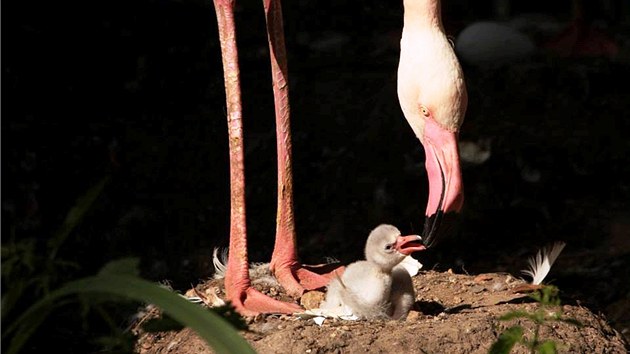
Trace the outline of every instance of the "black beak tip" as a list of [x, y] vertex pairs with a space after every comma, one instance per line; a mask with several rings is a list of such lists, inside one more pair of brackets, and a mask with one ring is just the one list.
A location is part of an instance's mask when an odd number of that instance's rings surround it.
[[426, 217], [426, 218], [422, 235], [423, 243], [427, 249], [434, 247], [443, 239], [453, 234], [454, 231], [459, 222], [459, 213], [455, 212], [444, 213], [442, 210], [438, 210], [436, 213]]

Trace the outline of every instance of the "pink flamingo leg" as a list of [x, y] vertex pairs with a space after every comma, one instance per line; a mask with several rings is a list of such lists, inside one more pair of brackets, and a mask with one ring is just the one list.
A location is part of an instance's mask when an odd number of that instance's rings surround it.
[[337, 265], [327, 265], [311, 266], [301, 265], [298, 261], [293, 209], [292, 161], [291, 148], [290, 112], [288, 88], [288, 74], [281, 4], [281, 0], [263, 0], [267, 27], [271, 64], [276, 122], [277, 155], [278, 167], [278, 199], [275, 243], [270, 266], [276, 277], [287, 293], [293, 296], [300, 296], [304, 291], [323, 287], [329, 282]]
[[234, 21], [234, 0], [214, 0], [219, 32], [223, 63], [228, 115], [228, 123], [230, 162], [231, 223], [230, 234], [229, 257], [225, 279], [225, 285], [227, 298], [240, 314], [248, 316], [263, 313], [291, 313], [302, 310], [298, 305], [275, 300], [266, 296], [252, 288], [248, 273], [248, 266], [245, 208], [245, 186], [242, 119], [241, 96], [235, 26]]

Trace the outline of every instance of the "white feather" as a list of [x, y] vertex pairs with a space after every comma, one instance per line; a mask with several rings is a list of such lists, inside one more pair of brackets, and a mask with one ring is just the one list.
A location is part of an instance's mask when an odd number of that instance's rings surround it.
[[220, 279], [224, 278], [227, 267], [228, 249], [226, 248], [221, 251], [221, 259], [219, 259], [218, 252], [219, 250], [216, 246], [213, 251], [213, 263], [215, 270], [214, 279]]
[[403, 267], [408, 271], [411, 277], [412, 277], [418, 274], [419, 270], [421, 269], [423, 265], [418, 261], [410, 255], [404, 258], [400, 265]]
[[552, 244], [551, 248], [543, 248], [534, 256], [530, 257], [528, 261], [529, 265], [529, 269], [521, 271], [524, 273], [532, 277], [532, 284], [537, 285], [541, 284], [550, 271], [551, 267], [567, 243], [559, 241]]

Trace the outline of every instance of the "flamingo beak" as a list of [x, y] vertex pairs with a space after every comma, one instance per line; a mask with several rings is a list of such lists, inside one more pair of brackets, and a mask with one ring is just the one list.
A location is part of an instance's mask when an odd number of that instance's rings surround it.
[[399, 252], [407, 256], [411, 255], [413, 252], [425, 250], [426, 248], [422, 243], [422, 238], [418, 235], [411, 235], [409, 236], [399, 236], [396, 241], [394, 248]]
[[458, 133], [450, 131], [440, 126], [432, 119], [427, 119], [425, 124], [423, 144], [425, 150], [426, 160], [425, 164], [429, 182], [429, 195], [426, 212], [426, 218], [423, 233], [424, 245], [429, 248], [435, 245], [437, 241], [450, 234], [456, 224], [463, 205], [464, 196], [458, 148]]

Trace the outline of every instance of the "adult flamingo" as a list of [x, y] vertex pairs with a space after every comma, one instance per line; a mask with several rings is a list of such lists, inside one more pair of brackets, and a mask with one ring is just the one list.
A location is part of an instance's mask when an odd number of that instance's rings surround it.
[[463, 189], [458, 148], [458, 131], [463, 121], [467, 105], [467, 93], [462, 70], [451, 44], [445, 34], [442, 22], [440, 0], [404, 0], [404, 24], [400, 46], [400, 58], [398, 70], [398, 94], [401, 107], [408, 122], [424, 148], [426, 159], [425, 164], [429, 182], [429, 193], [423, 235], [425, 246], [430, 247], [445, 234], [449, 232], [463, 206]]
[[[231, 205], [229, 255], [225, 278], [225, 286], [227, 298], [240, 314], [247, 315], [255, 315], [261, 313], [292, 313], [302, 310], [297, 304], [278, 301], [266, 296], [252, 288], [248, 273], [247, 238], [246, 228], [244, 158], [241, 97], [234, 13], [235, 0], [213, 0], [217, 18], [222, 55], [227, 106], [230, 164], [230, 199]], [[298, 263], [296, 235], [294, 226], [290, 122], [289, 117], [288, 76], [281, 7], [281, 0], [263, 0], [267, 28], [272, 75], [276, 123], [278, 173], [277, 194], [278, 199], [275, 243], [270, 265], [272, 271], [279, 282], [289, 294], [296, 297], [301, 295], [305, 290], [320, 288], [326, 285], [332, 276], [335, 265], [306, 266]]]
[[[466, 94], [461, 69], [446, 37], [441, 22], [440, 4], [438, 0], [404, 0], [405, 12], [399, 71], [398, 92], [404, 114], [425, 148], [427, 159], [426, 165], [430, 188], [425, 229], [425, 242], [429, 248], [438, 236], [446, 231], [444, 218], [462, 210], [463, 195], [457, 147], [457, 131], [463, 119], [466, 105]], [[303, 310], [297, 305], [271, 299], [252, 288], [248, 273], [247, 240], [245, 216], [245, 188], [241, 99], [234, 13], [234, 0], [214, 0], [222, 52], [228, 116], [231, 192], [231, 218], [229, 256], [225, 279], [227, 298], [242, 315], [252, 315], [263, 313], [292, 313]], [[320, 288], [327, 284], [334, 272], [328, 265], [310, 266], [301, 265], [298, 261], [293, 215], [291, 160], [291, 145], [286, 57], [280, 0], [263, 0], [266, 18], [271, 64], [276, 120], [278, 167], [278, 206], [275, 243], [270, 265], [278, 280], [288, 293], [298, 297], [307, 289]]]

